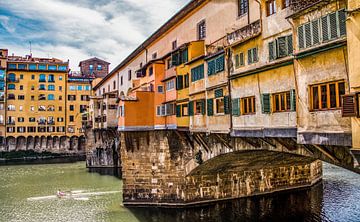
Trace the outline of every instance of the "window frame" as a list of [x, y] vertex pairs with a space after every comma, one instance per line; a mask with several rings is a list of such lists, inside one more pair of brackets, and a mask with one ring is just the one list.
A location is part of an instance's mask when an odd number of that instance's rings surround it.
[[[343, 109], [342, 108], [342, 103], [341, 99], [343, 95], [345, 95], [347, 90], [346, 91], [347, 85], [345, 81], [346, 80], [340, 80], [336, 81], [333, 81], [315, 84], [309, 85], [309, 92], [310, 112], [337, 110]], [[335, 94], [336, 98], [335, 99], [336, 105], [335, 107], [331, 107], [331, 98], [330, 85], [332, 85], [335, 84]], [[321, 87], [324, 87], [322, 86], [326, 86], [326, 108], [323, 108], [322, 99], [322, 94]], [[316, 107], [314, 101], [314, 91], [313, 91], [316, 87], [317, 89], [317, 98], [318, 108], [314, 108]], [[345, 85], [344, 86], [344, 94], [340, 94], [339, 90], [340, 91], [339, 85], [341, 84]]]
[[[248, 97], [244, 97], [240, 99], [241, 101], [240, 107], [240, 111], [241, 115], [255, 115], [256, 113], [256, 97], [254, 96], [250, 96]], [[247, 109], [245, 112], [245, 105]], [[249, 109], [250, 107], [251, 104], [251, 110]]]
[[[275, 113], [287, 112], [291, 112], [291, 95], [290, 91], [284, 91], [282, 92], [274, 93], [271, 95], [272, 103], [272, 112]], [[282, 109], [282, 101], [281, 96], [284, 96], [284, 109]], [[279, 109], [277, 109], [277, 98], [279, 101]]]

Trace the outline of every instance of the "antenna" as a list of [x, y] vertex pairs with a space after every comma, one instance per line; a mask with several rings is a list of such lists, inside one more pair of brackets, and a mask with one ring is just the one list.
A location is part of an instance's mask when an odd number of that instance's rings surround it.
[[32, 45], [30, 44], [32, 44], [30, 40], [29, 42], [30, 50], [30, 56], [32, 56]]

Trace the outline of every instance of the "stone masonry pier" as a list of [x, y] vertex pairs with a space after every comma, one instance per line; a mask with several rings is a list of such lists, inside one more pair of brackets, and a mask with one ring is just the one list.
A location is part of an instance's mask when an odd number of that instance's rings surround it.
[[210, 146], [204, 144], [200, 145], [199, 138], [186, 132], [170, 131], [151, 131], [147, 132], [131, 132], [121, 133], [120, 139], [123, 182], [123, 192], [124, 204], [130, 206], [144, 206], [148, 205], [178, 207], [224, 200], [265, 194], [292, 189], [309, 187], [322, 179], [322, 165], [320, 161], [311, 157], [294, 153], [263, 149], [243, 149], [237, 145], [235, 149], [230, 145], [226, 145], [222, 139]]

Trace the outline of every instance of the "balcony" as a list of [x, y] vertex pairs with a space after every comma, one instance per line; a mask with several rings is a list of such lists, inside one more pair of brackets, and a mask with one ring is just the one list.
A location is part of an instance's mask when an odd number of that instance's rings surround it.
[[321, 3], [322, 4], [327, 4], [331, 1], [329, 0], [291, 0], [290, 3], [290, 7], [294, 14], [298, 13], [302, 11], [313, 7], [316, 6]]
[[261, 25], [260, 20], [258, 20], [246, 26], [236, 30], [234, 32], [227, 34], [227, 43], [230, 45], [235, 45], [246, 41], [256, 36], [260, 35], [261, 31]]
[[46, 119], [45, 121], [41, 120], [39, 120], [38, 123], [38, 125], [46, 125]]

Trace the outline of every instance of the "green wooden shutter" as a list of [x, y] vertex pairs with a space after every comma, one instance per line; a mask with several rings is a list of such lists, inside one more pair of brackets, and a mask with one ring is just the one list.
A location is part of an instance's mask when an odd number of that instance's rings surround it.
[[171, 63], [172, 61], [172, 66], [178, 66], [179, 65], [178, 60], [179, 62], [179, 53], [174, 53], [173, 55], [172, 53], [172, 58]]
[[177, 105], [176, 108], [176, 115], [177, 117], [181, 117], [181, 105]]
[[248, 64], [252, 64], [252, 57], [253, 57], [252, 53], [252, 49], [249, 49], [248, 52]]
[[205, 99], [201, 99], [201, 108], [202, 106], [201, 110], [201, 114], [204, 115], [206, 114], [205, 107]]
[[189, 116], [193, 116], [194, 114], [194, 101], [190, 101], [188, 107], [189, 111], [188, 109]]
[[232, 115], [235, 116], [240, 116], [240, 100], [238, 97], [237, 99], [233, 99], [232, 102]]
[[304, 42], [304, 26], [302, 25], [303, 26], [299, 26], [298, 29], [298, 43], [299, 49], [303, 49], [305, 45]]
[[315, 45], [320, 43], [320, 32], [319, 25], [319, 21], [318, 19], [313, 21], [312, 22], [312, 44]]
[[215, 73], [215, 69], [216, 63], [215, 65], [216, 61], [215, 60], [211, 60], [209, 61], [208, 62], [208, 76], [210, 76], [214, 74]]
[[176, 89], [179, 90], [183, 89], [183, 77], [184, 76], [181, 75], [177, 76], [176, 81]]
[[297, 101], [296, 97], [296, 94], [295, 89], [291, 89], [290, 92], [290, 97], [291, 111], [296, 111], [296, 99]]
[[329, 14], [330, 30], [330, 39], [334, 39], [338, 37], [337, 20], [336, 12]]
[[184, 77], [184, 86], [185, 84], [184, 88], [188, 88], [189, 86], [189, 74], [186, 74]]
[[270, 96], [270, 94], [262, 94], [261, 97], [262, 109], [262, 113], [267, 114], [269, 114], [271, 111]]
[[290, 36], [287, 36], [287, 40], [288, 50], [288, 55], [294, 54], [293, 53], [293, 40], [292, 35], [288, 35]]
[[240, 58], [239, 54], [236, 54], [235, 57], [235, 66], [236, 68], [240, 66]]
[[214, 91], [215, 97], [216, 98], [223, 97], [223, 89], [218, 89]]
[[340, 36], [346, 35], [346, 14], [345, 9], [338, 11], [338, 16], [339, 26]]
[[224, 71], [225, 65], [225, 57], [226, 56], [222, 55], [216, 59], [217, 61], [217, 72], [221, 72]]
[[224, 113], [226, 114], [230, 114], [230, 97], [228, 96], [224, 96]]
[[275, 41], [271, 41], [273, 42], [269, 42], [268, 46], [269, 48], [269, 60], [272, 61], [276, 59]]
[[288, 52], [287, 47], [286, 37], [279, 37], [278, 40], [278, 45], [277, 43], [278, 47], [278, 54], [280, 58], [287, 56]]
[[203, 64], [199, 66], [199, 79], [203, 79], [204, 77], [204, 64]]
[[208, 116], [213, 116], [214, 113], [213, 108], [213, 99], [207, 99], [207, 112]]
[[305, 44], [306, 48], [310, 47], [312, 44], [311, 30], [311, 26], [310, 23], [306, 23], [308, 24], [305, 24]]
[[241, 66], [245, 65], [244, 60], [244, 53], [240, 53], [240, 64]]
[[321, 23], [322, 37], [322, 41], [328, 41], [329, 39], [329, 31], [328, 20], [328, 16], [323, 17], [321, 19]]

